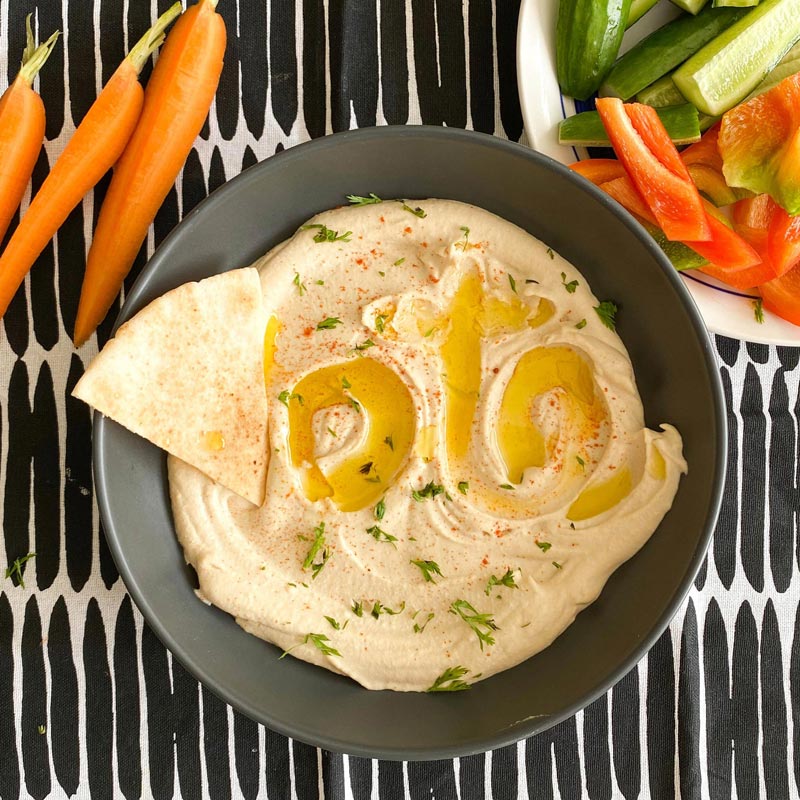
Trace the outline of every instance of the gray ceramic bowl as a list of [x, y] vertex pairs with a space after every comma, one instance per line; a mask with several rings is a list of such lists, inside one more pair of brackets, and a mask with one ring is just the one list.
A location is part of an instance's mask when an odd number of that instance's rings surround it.
[[649, 426], [671, 421], [682, 432], [690, 473], [681, 483], [673, 508], [646, 546], [612, 576], [602, 594], [550, 648], [516, 667], [477, 684], [470, 691], [440, 695], [370, 692], [347, 679], [291, 658], [279, 661], [277, 649], [243, 632], [227, 614], [199, 602], [193, 593], [196, 580], [175, 539], [168, 499], [164, 453], [97, 414], [94, 421], [94, 454], [98, 499], [106, 534], [120, 572], [149, 625], [186, 668], [214, 692], [250, 717], [292, 737], [332, 750], [391, 759], [443, 758], [491, 749], [544, 730], [581, 709], [619, 680], [646, 652], [668, 625], [701, 564], [718, 512], [725, 471], [726, 434], [724, 404], [711, 343], [691, 298], [665, 258], [633, 219], [600, 192], [562, 166], [519, 145], [460, 130], [419, 127], [393, 127], [344, 133], [301, 145], [252, 167], [219, 189], [184, 220], [157, 251], [130, 294], [118, 322], [126, 320], [154, 298], [181, 283], [249, 264], [315, 213], [342, 204], [347, 193], [413, 198], [440, 197], [475, 203], [521, 226], [560, 252], [583, 272], [599, 297], [614, 298], [619, 305], [618, 328], [632, 358]]

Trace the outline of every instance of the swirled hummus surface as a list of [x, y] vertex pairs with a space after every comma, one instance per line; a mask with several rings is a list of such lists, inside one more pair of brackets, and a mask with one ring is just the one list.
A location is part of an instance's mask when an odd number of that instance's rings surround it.
[[258, 508], [172, 456], [168, 463], [175, 525], [187, 559], [198, 572], [200, 597], [235, 616], [241, 627], [300, 658], [352, 677], [367, 688], [400, 690], [455, 689], [513, 666], [548, 646], [600, 592], [609, 575], [645, 543], [670, 507], [685, 467], [679, 433], [669, 425], [647, 430], [629, 358], [613, 327], [611, 306], [597, 300], [581, 273], [536, 238], [485, 210], [451, 201], [378, 202], [323, 212], [257, 263], [268, 313], [264, 360], [271, 450], [264, 504]]

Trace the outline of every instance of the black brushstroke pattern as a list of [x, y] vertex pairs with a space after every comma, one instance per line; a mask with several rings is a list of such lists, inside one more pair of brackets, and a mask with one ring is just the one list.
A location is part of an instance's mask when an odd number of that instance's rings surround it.
[[285, 737], [268, 728], [264, 728], [265, 780], [268, 796], [277, 798], [288, 797], [290, 793], [289, 742]]
[[310, 138], [320, 137], [326, 133], [327, 82], [326, 60], [327, 56], [325, 23], [325, 10], [323, 0], [302, 0], [303, 6], [303, 111], [306, 128]]
[[519, 13], [519, 2], [515, 0], [496, 0], [496, 39], [499, 85], [500, 116], [505, 133], [509, 139], [517, 142], [522, 134], [523, 126], [522, 115], [517, 88], [516, 55], [516, 32]]
[[611, 797], [612, 785], [609, 745], [609, 695], [605, 694], [584, 709], [583, 720], [583, 754], [585, 763], [586, 791], [591, 800], [607, 800]]
[[440, 800], [453, 800], [457, 798], [454, 773], [449, 762], [436, 761], [420, 762], [409, 761], [407, 765], [409, 789], [411, 800], [429, 800], [433, 796]]
[[712, 543], [716, 571], [725, 588], [729, 590], [735, 577], [736, 565], [736, 537], [739, 515], [739, 487], [737, 474], [739, 453], [738, 438], [738, 420], [733, 410], [732, 384], [729, 370], [722, 368], [721, 379], [726, 402], [728, 431], [727, 469], [723, 496], [718, 521]]
[[345, 797], [345, 777], [344, 760], [340, 755], [321, 750], [322, 764], [322, 783], [321, 794], [327, 798], [336, 798]]
[[[543, 800], [552, 800], [553, 769], [555, 766], [559, 792], [563, 800], [572, 800], [580, 797], [582, 792], [581, 762], [578, 747], [576, 721], [573, 717], [526, 741], [526, 771], [528, 795]], [[550, 754], [554, 753], [555, 759]]]
[[[285, 135], [289, 134], [297, 118], [298, 110], [298, 65], [295, 47], [296, 37], [295, 0], [274, 0], [270, 5], [269, 39], [270, 51], [269, 78], [271, 82], [272, 102], [272, 113]], [[247, 88], [242, 100], [242, 110], [250, 131], [259, 138], [264, 130], [264, 114], [267, 88], [266, 65], [261, 65], [260, 52], [256, 51], [253, 58], [248, 57], [246, 63], [253, 73], [265, 73], [256, 80], [243, 82]], [[266, 5], [257, 0], [244, 0], [245, 4], [252, 4], [253, 8], [242, 14], [252, 21], [257, 28], [262, 25], [260, 9]]]
[[136, 800], [142, 796], [142, 758], [140, 736], [140, 691], [137, 658], [138, 650], [133, 608], [130, 597], [126, 596], [122, 601], [117, 616], [114, 633], [113, 666], [114, 672], [117, 773], [120, 790], [127, 800]]
[[58, 423], [52, 378], [49, 366], [46, 362], [41, 366], [34, 394], [34, 411], [31, 420], [35, 544], [37, 585], [40, 590], [50, 587], [55, 579], [59, 568], [61, 483]]
[[789, 669], [789, 691], [791, 707], [793, 756], [793, 771], [795, 783], [800, 785], [800, 606], [798, 606], [794, 619], [794, 633], [791, 646]]
[[786, 757], [788, 750], [788, 724], [786, 702], [786, 690], [783, 674], [782, 646], [778, 620], [774, 604], [770, 598], [765, 607], [761, 629], [760, 658], [761, 714], [760, 722], [762, 735], [761, 755], [766, 792], [766, 796], [775, 800], [786, 800], [790, 797], [788, 767]]
[[47, 648], [52, 690], [50, 701], [49, 729], [55, 778], [68, 796], [75, 794], [79, 786], [80, 774], [80, 757], [79, 696], [76, 669], [73, 659], [72, 642], [68, 610], [64, 597], [59, 597], [54, 606], [50, 619], [47, 637]]
[[495, 122], [495, 103], [494, 70], [488, 67], [493, 64], [494, 48], [493, 12], [491, 0], [472, 0], [469, 5], [468, 20], [470, 97], [471, 125], [474, 130], [490, 134], [494, 132]]
[[741, 342], [731, 338], [718, 335], [715, 336], [716, 348], [723, 362], [730, 367], [734, 366], [738, 359], [741, 347]]
[[106, 588], [109, 590], [120, 577], [108, 545], [107, 539], [104, 532], [102, 521], [98, 520], [98, 545], [99, 557], [100, 575]]
[[329, 17], [330, 79], [331, 87], [330, 98], [332, 130], [336, 132], [349, 129], [351, 118], [351, 103], [357, 127], [375, 126], [376, 121], [379, 73], [378, 64], [377, 3], [361, 3], [350, 0], [329, 0]]
[[731, 721], [735, 755], [734, 763], [735, 771], [736, 793], [740, 800], [756, 799], [760, 796], [758, 776], [759, 768], [758, 745], [759, 734], [758, 695], [758, 658], [759, 646], [756, 625], [749, 603], [745, 601], [740, 607], [736, 618], [732, 656]]
[[[764, 415], [762, 391], [757, 372], [752, 364], [747, 365], [740, 409], [742, 418], [742, 487], [766, 486], [766, 460], [763, 455], [763, 444], [766, 439], [766, 422]], [[753, 588], [760, 592], [764, 587], [764, 555], [765, 493], [761, 491], [742, 491], [741, 496], [741, 528], [740, 557], [744, 573]]]
[[64, 512], [64, 533], [66, 564], [71, 586], [76, 591], [80, 591], [89, 579], [92, 565], [93, 504], [93, 483], [91, 453], [91, 412], [85, 403], [71, 396], [75, 385], [83, 373], [83, 366], [79, 356], [72, 354], [64, 401], [67, 421], [65, 449]]
[[11, 607], [6, 591], [1, 591], [0, 596], [0, 674], [3, 678], [0, 682], [0, 799], [7, 800], [19, 797], [20, 791], [20, 765], [16, 742], [15, 708], [14, 697], [15, 677], [13, 638], [15, 626]]
[[683, 621], [679, 668], [678, 703], [678, 753], [680, 789], [681, 797], [687, 800], [699, 799], [702, 795], [701, 773], [701, 722], [702, 708], [700, 700], [701, 694], [698, 628], [694, 603], [690, 599]]
[[219, 148], [215, 147], [213, 151], [209, 168], [208, 181], [208, 190], [209, 194], [224, 184], [226, 180], [226, 176], [221, 153]]
[[90, 790], [93, 798], [113, 798], [112, 785], [113, 718], [112, 687], [107, 654], [107, 643], [103, 619], [96, 599], [92, 598], [88, 603], [83, 644], [83, 657], [86, 685], [88, 689], [86, 693], [86, 748]]
[[612, 690], [612, 735], [614, 767], [619, 788], [626, 800], [638, 797], [641, 790], [641, 761], [642, 757], [639, 726], [639, 713], [640, 705], [638, 668], [634, 667]]
[[378, 769], [378, 775], [379, 797], [383, 799], [388, 798], [403, 797], [404, 791], [404, 784], [403, 777], [402, 766], [399, 762], [380, 761]]
[[8, 564], [30, 552], [29, 527], [31, 443], [31, 411], [28, 398], [28, 371], [24, 362], [18, 360], [12, 368], [8, 396], [8, 428], [9, 434], [7, 448], [3, 511], [3, 526], [6, 560]]
[[200, 767], [200, 745], [198, 733], [200, 727], [199, 684], [181, 665], [177, 660], [172, 659], [173, 694], [172, 703], [176, 745], [176, 756], [179, 788], [182, 796], [188, 798], [202, 796], [202, 789]]
[[491, 769], [491, 788], [493, 800], [517, 800], [518, 794], [518, 762], [516, 745], [511, 745], [493, 751]]
[[208, 785], [210, 800], [229, 800], [232, 796], [232, 780], [229, 759], [229, 733], [227, 705], [205, 687], [201, 687], [203, 729], [203, 756]]
[[[102, 348], [110, 338], [112, 328], [121, 307], [121, 301], [118, 295], [112, 303], [106, 316], [99, 324], [96, 333], [98, 350]], [[111, 180], [111, 173], [109, 173], [96, 185], [93, 194], [93, 212], [92, 229], [95, 230], [102, 205]], [[144, 254], [140, 251], [134, 266], [144, 263]]]
[[[61, 132], [64, 122], [65, 90], [65, 66], [64, 43], [61, 39], [53, 49], [39, 77], [39, 92], [46, 110], [46, 119], [45, 138], [50, 141], [56, 139]], [[39, 41], [44, 41], [56, 30], [64, 31], [64, 22], [62, 16], [62, 0], [37, 0], [36, 7], [38, 19], [40, 24]]]
[[236, 771], [242, 794], [248, 800], [257, 796], [259, 783], [258, 728], [255, 722], [238, 713], [234, 713], [234, 747]]
[[206, 186], [204, 174], [197, 150], [193, 149], [189, 154], [183, 173], [182, 192], [182, 216], [186, 216], [206, 195]]
[[372, 761], [367, 759], [355, 757], [350, 757], [349, 762], [350, 784], [352, 789], [354, 800], [371, 800], [372, 792]]
[[382, 103], [383, 114], [388, 124], [404, 124], [408, 122], [409, 111], [408, 58], [408, 46], [406, 34], [406, 0], [380, 0], [380, 14], [381, 22], [379, 34], [380, 42]]
[[[217, 91], [215, 104], [217, 125], [222, 138], [227, 141], [231, 140], [235, 134], [239, 117], [240, 100], [241, 94], [239, 74], [240, 67], [239, 56], [240, 45], [243, 38], [252, 47], [251, 34], [249, 30], [242, 30], [237, 37], [236, 32], [239, 28], [238, 3], [220, 3], [217, 10], [224, 20], [228, 34], [223, 66]], [[266, 38], [263, 33], [256, 45], [266, 59]], [[250, 81], [256, 83], [266, 83], [266, 67], [263, 74]], [[202, 138], [207, 140], [208, 134], [204, 133]]]
[[732, 756], [731, 740], [728, 641], [723, 619], [716, 599], [711, 599], [706, 614], [703, 638], [705, 693], [706, 708], [714, 710], [707, 717], [706, 773], [711, 800], [720, 800], [731, 797], [732, 782], [731, 778]]
[[86, 260], [86, 243], [84, 235], [84, 206], [80, 203], [67, 218], [56, 236], [58, 251], [59, 306], [64, 330], [61, 334], [71, 337], [74, 329]]
[[708, 572], [708, 565], [709, 559], [707, 553], [701, 564], [694, 582], [694, 587], [700, 592], [704, 587]]
[[48, 736], [39, 733], [39, 725], [47, 726], [47, 691], [45, 674], [41, 619], [36, 597], [32, 595], [26, 604], [21, 643], [22, 691], [21, 730], [22, 762], [24, 770], [25, 787], [30, 796], [38, 800], [46, 797], [51, 792], [51, 779], [49, 765]]
[[295, 787], [298, 800], [316, 800], [319, 796], [319, 779], [317, 759], [317, 748], [292, 740], [291, 744], [293, 752]]
[[68, 3], [67, 8], [67, 26], [62, 44], [69, 49], [68, 80], [70, 99], [70, 114], [75, 128], [80, 123], [96, 98], [95, 82], [96, 54], [95, 29], [93, 18], [93, 3]]
[[486, 800], [485, 791], [485, 757], [483, 753], [459, 758], [459, 788], [461, 800]]
[[[29, 324], [27, 308], [27, 290], [24, 282], [10, 302], [2, 321], [5, 328], [7, 340], [14, 354], [20, 357], [24, 356], [29, 344]], [[9, 229], [9, 237], [13, 231], [17, 216]]]
[[752, 342], [745, 342], [746, 351], [751, 360], [757, 363], [766, 364], [769, 358], [769, 347], [764, 344]]
[[646, 711], [647, 751], [650, 791], [653, 800], [672, 800], [675, 796], [674, 776], [675, 750], [675, 684], [673, 649], [669, 631], [666, 631], [657, 641], [648, 655]]
[[[124, 58], [126, 54], [125, 50], [124, 29], [125, 23], [123, 11], [124, 4], [110, 0], [100, 0], [100, 29], [99, 44], [101, 64], [101, 84], [105, 85], [113, 74], [119, 64]], [[145, 4], [135, 4], [131, 5], [141, 7]]]
[[245, 149], [244, 154], [242, 160], [242, 171], [243, 171], [251, 166], [255, 165], [258, 161], [257, 157], [253, 150], [248, 145]]
[[[411, 0], [415, 71], [421, 119], [424, 124], [441, 125], [464, 128], [467, 122], [466, 94], [465, 32], [461, 4], [449, 3], [437, 3], [433, 0]], [[438, 24], [438, 38], [435, 43], [431, 39], [431, 32]]]
[[150, 792], [154, 800], [169, 800], [173, 797], [174, 773], [172, 709], [172, 696], [167, 652], [147, 625], [143, 626], [141, 649], [142, 668], [144, 679], [147, 714], [148, 752], [148, 768], [150, 783]]

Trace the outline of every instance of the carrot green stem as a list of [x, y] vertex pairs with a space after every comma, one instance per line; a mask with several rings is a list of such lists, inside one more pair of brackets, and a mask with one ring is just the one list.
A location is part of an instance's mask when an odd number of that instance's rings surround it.
[[26, 17], [27, 44], [23, 54], [23, 58], [19, 75], [24, 82], [30, 85], [47, 60], [61, 32], [56, 31], [42, 44], [37, 47], [34, 38], [31, 26], [31, 14]]
[[164, 40], [164, 31], [182, 12], [182, 2], [175, 2], [166, 12], [159, 17], [155, 24], [145, 34], [129, 52], [127, 58], [133, 65], [137, 73], [141, 72], [148, 59], [160, 46]]

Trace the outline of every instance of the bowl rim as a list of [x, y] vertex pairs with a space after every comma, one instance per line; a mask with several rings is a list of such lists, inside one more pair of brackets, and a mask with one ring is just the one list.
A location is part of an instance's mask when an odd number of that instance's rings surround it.
[[663, 252], [629, 212], [591, 183], [558, 162], [523, 145], [488, 134], [454, 128], [423, 125], [398, 125], [361, 128], [332, 134], [296, 145], [254, 164], [216, 188], [177, 224], [155, 251], [128, 292], [111, 334], [139, 310], [151, 279], [170, 255], [185, 228], [193, 225], [199, 216], [226, 202], [240, 187], [259, 180], [261, 172], [302, 157], [312, 150], [331, 150], [343, 142], [371, 141], [377, 138], [406, 137], [415, 138], [438, 137], [444, 140], [467, 140], [538, 162], [544, 168], [571, 181], [621, 220], [660, 266], [685, 307], [709, 373], [710, 393], [715, 415], [716, 456], [709, 508], [694, 552], [681, 583], [650, 631], [636, 644], [617, 669], [601, 683], [556, 714], [528, 719], [480, 739], [432, 750], [407, 747], [361, 746], [345, 738], [316, 734], [313, 730], [273, 720], [265, 710], [256, 707], [234, 689], [206, 676], [201, 666], [197, 665], [160, 621], [131, 571], [111, 508], [106, 483], [106, 435], [109, 421], [98, 411], [93, 412], [93, 472], [98, 506], [106, 541], [126, 588], [151, 630], [188, 673], [222, 700], [251, 719], [283, 735], [326, 750], [362, 757], [397, 761], [447, 759], [483, 752], [506, 746], [542, 732], [575, 715], [613, 687], [647, 654], [669, 625], [683, 603], [705, 559], [721, 507], [727, 467], [728, 434], [726, 405], [715, 350], [696, 303]]

